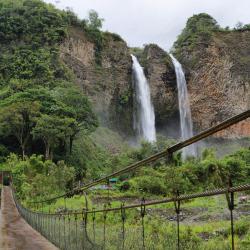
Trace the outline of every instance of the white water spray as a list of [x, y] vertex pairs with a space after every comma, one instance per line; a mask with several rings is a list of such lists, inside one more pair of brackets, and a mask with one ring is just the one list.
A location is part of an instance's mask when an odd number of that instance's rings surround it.
[[133, 74], [135, 94], [135, 98], [136, 110], [134, 113], [134, 126], [140, 139], [143, 139], [150, 142], [155, 142], [156, 140], [155, 119], [155, 115], [153, 106], [151, 102], [150, 89], [146, 78], [143, 69], [134, 55], [131, 55], [133, 63], [132, 70], [133, 68]]
[[[181, 131], [182, 140], [185, 140], [193, 136], [193, 126], [190, 107], [189, 99], [188, 94], [186, 82], [184, 73], [181, 65], [174, 56], [170, 54], [170, 56], [174, 65], [177, 81], [178, 93], [179, 111], [180, 115]], [[188, 155], [189, 156], [196, 156], [196, 146], [193, 144], [183, 149], [182, 154], [183, 152], [183, 158], [186, 159]]]

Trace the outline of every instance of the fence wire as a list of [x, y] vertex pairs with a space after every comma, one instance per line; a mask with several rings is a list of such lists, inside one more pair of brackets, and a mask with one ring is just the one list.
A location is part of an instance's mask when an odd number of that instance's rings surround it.
[[[224, 195], [227, 206], [230, 216], [230, 228], [231, 240], [229, 240], [223, 249], [235, 249], [234, 235], [235, 225], [233, 214], [234, 208], [234, 193], [244, 191], [250, 190], [250, 184], [241, 185], [241, 186], [212, 190], [201, 193], [197, 193], [188, 195], [180, 195], [176, 197], [152, 202], [146, 202], [143, 200], [137, 204], [126, 206], [122, 203], [120, 207], [112, 208], [107, 208], [100, 210], [94, 210], [70, 211], [58, 213], [47, 213], [36, 211], [32, 211], [21, 205], [13, 194], [16, 205], [19, 212], [30, 225], [56, 246], [60, 249], [65, 250], [91, 249], [95, 250], [104, 249], [112, 250], [139, 249], [163, 249], [204, 249], [196, 246], [196, 242], [192, 240], [187, 240], [188, 236], [188, 232], [184, 232], [181, 227], [182, 221], [182, 202], [202, 197]], [[156, 220], [161, 228], [161, 232], [157, 232], [157, 225], [152, 224], [149, 206], [161, 205], [167, 203], [173, 204], [172, 205], [174, 215], [172, 221], [162, 219]]]

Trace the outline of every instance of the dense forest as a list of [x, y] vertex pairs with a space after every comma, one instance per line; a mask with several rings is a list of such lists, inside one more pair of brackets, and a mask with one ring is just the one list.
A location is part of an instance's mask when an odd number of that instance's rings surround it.
[[98, 121], [87, 98], [74, 83], [74, 79], [72, 74], [59, 58], [59, 44], [67, 35], [67, 30], [69, 26], [77, 23], [92, 32], [98, 28], [92, 23], [96, 20], [91, 20], [88, 26], [84, 20], [81, 24], [73, 13], [56, 10], [53, 6], [47, 5], [40, 1], [3, 1], [0, 8], [1, 14], [0, 40], [1, 44], [1, 92], [0, 104], [1, 108], [0, 122], [1, 144], [1, 158], [6, 157], [11, 151], [20, 155], [24, 158], [33, 154], [44, 154], [45, 159], [55, 160], [62, 159], [69, 161], [75, 138], [80, 133], [85, 137], [98, 126]]

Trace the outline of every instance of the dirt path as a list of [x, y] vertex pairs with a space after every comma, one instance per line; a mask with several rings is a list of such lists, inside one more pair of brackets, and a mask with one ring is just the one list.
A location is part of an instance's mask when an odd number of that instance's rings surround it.
[[2, 196], [0, 218], [0, 249], [3, 250], [59, 250], [54, 245], [49, 242], [40, 234], [36, 231], [27, 223], [22, 218], [18, 212], [15, 206], [10, 187], [4, 187], [2, 191]]

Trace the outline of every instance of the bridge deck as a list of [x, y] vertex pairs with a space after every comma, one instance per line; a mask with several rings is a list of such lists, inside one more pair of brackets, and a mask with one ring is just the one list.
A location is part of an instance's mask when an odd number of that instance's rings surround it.
[[59, 250], [49, 242], [40, 234], [36, 231], [26, 222], [22, 218], [18, 212], [15, 205], [12, 195], [11, 189], [8, 187], [4, 187], [2, 191], [2, 196], [0, 218], [0, 249], [3, 250]]

